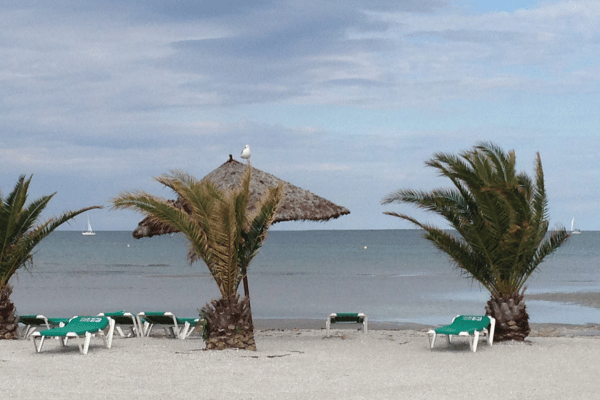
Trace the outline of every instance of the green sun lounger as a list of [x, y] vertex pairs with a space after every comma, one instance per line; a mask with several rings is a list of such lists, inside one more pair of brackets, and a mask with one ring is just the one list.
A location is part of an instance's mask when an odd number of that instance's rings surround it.
[[18, 322], [26, 326], [21, 330], [19, 337], [23, 339], [28, 339], [34, 332], [40, 328], [50, 329], [55, 327], [64, 326], [71, 318], [48, 318], [43, 315], [20, 315], [18, 321]]
[[[136, 316], [131, 313], [123, 311], [118, 311], [116, 312], [100, 313], [99, 316], [104, 316], [112, 318], [115, 322], [115, 328], [119, 334], [122, 338], [135, 336], [139, 337], [143, 336], [138, 325]], [[130, 328], [130, 333], [129, 331], [126, 335], [122, 327], [126, 327]]]
[[495, 327], [495, 319], [488, 316], [462, 315], [458, 315], [453, 320], [451, 324], [428, 331], [430, 344], [430, 348], [433, 349], [437, 335], [445, 335], [450, 345], [453, 336], [468, 336], [470, 347], [473, 352], [476, 352], [480, 335], [486, 335], [488, 340], [488, 345], [492, 346]]
[[357, 323], [363, 325], [363, 332], [367, 334], [368, 328], [368, 319], [364, 313], [333, 313], [328, 316], [326, 323], [326, 337], [330, 337], [330, 330], [331, 324], [336, 323]]
[[[89, 345], [92, 337], [99, 336], [103, 339], [105, 346], [109, 349], [111, 348], [115, 322], [112, 318], [97, 316], [78, 316], [71, 319], [65, 326], [57, 328], [35, 332], [31, 336], [36, 352], [41, 352], [45, 338], [58, 338], [64, 348], [68, 339], [75, 339], [79, 340], [79, 350], [84, 355], [88, 353]], [[104, 332], [108, 326], [108, 333]], [[39, 345], [36, 341], [39, 340]]]
[[183, 340], [190, 336], [196, 327], [200, 326], [200, 318], [186, 318], [176, 317], [172, 312], [152, 312], [148, 311], [138, 313], [138, 326], [142, 327], [141, 331], [143, 336], [149, 337], [155, 325], [159, 325], [163, 327], [166, 333], [173, 337]]

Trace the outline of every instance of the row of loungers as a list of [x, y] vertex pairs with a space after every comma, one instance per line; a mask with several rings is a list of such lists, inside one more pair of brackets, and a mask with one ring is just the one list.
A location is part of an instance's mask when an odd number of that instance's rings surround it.
[[[79, 345], [81, 353], [87, 354], [91, 337], [100, 336], [103, 340], [107, 348], [111, 348], [113, 335], [115, 328], [121, 337], [128, 337], [135, 336], [140, 337], [149, 336], [155, 326], [162, 326], [166, 334], [179, 339], [187, 339], [201, 323], [200, 318], [186, 318], [176, 317], [172, 312], [141, 312], [136, 315], [123, 311], [117, 312], [101, 313], [97, 316], [77, 316], [69, 319], [65, 318], [48, 318], [42, 315], [24, 315], [19, 317], [19, 322], [25, 325], [20, 336], [24, 339], [32, 338], [36, 351], [41, 351], [45, 338], [52, 337], [59, 339], [62, 345], [66, 346], [68, 339], [84, 339]], [[131, 329], [127, 334], [122, 329]]]
[[[446, 336], [448, 344], [450, 344], [453, 336], [468, 337], [470, 347], [473, 352], [476, 352], [478, 343], [480, 336], [487, 337], [488, 345], [492, 346], [495, 327], [495, 319], [488, 316], [466, 315], [457, 315], [453, 320], [451, 324], [433, 329], [428, 331], [430, 348], [433, 349], [435, 342], [437, 336]], [[365, 334], [368, 330], [368, 323], [367, 316], [363, 313], [331, 313], [326, 321], [326, 337], [330, 336], [331, 323], [355, 323], [363, 325], [362, 329]]]
[[[141, 312], [136, 316], [127, 312], [121, 311], [110, 313], [102, 313], [97, 316], [74, 317], [65, 323], [66, 319], [49, 319], [41, 315], [35, 315], [21, 316], [19, 322], [25, 324], [24, 337], [32, 337], [36, 351], [41, 352], [45, 337], [57, 337], [65, 347], [68, 339], [84, 339], [79, 345], [81, 353], [87, 354], [91, 337], [98, 335], [103, 339], [107, 348], [111, 347], [113, 334], [116, 326], [119, 333], [123, 337], [127, 337], [120, 326], [129, 326], [132, 330], [128, 336], [149, 336], [155, 325], [161, 325], [169, 335], [181, 339], [186, 339], [201, 322], [199, 318], [179, 318], [169, 312]], [[488, 316], [458, 315], [453, 320], [451, 324], [428, 331], [430, 347], [432, 350], [437, 336], [446, 336], [450, 345], [452, 336], [468, 336], [471, 351], [476, 352], [480, 336], [487, 336], [488, 345], [492, 346], [495, 327], [495, 319]], [[363, 332], [367, 333], [367, 317], [361, 313], [334, 313], [329, 315], [326, 322], [327, 336], [329, 338], [330, 324], [335, 323], [358, 323], [363, 325]], [[47, 329], [35, 332], [35, 328], [43, 325]], [[56, 328], [51, 328], [51, 324], [60, 326]], [[108, 326], [108, 334], [104, 333]], [[39, 339], [39, 344], [35, 341]]]

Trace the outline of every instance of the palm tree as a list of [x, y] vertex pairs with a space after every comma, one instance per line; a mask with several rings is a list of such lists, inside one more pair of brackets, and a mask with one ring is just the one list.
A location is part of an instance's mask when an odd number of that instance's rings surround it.
[[16, 319], [14, 303], [11, 301], [12, 287], [9, 283], [12, 276], [22, 267], [32, 266], [33, 248], [58, 227], [78, 215], [88, 210], [102, 207], [94, 206], [85, 208], [75, 211], [67, 211], [57, 218], [51, 218], [42, 224], [37, 224], [39, 217], [55, 193], [50, 195], [44, 196], [26, 205], [29, 186], [32, 176], [27, 179], [23, 174], [18, 180], [13, 190], [7, 198], [3, 198], [0, 192], [0, 339], [16, 339], [18, 323]]
[[387, 204], [394, 202], [411, 204], [444, 217], [456, 231], [458, 235], [418, 221], [406, 215], [390, 212], [384, 213], [407, 220], [425, 230], [424, 236], [438, 248], [448, 254], [453, 262], [462, 272], [478, 282], [490, 292], [490, 298], [485, 308], [488, 314], [497, 320], [494, 340], [524, 340], [530, 332], [529, 320], [524, 301], [525, 282], [545, 258], [565, 242], [569, 235], [563, 227], [548, 233], [548, 208], [541, 159], [538, 152], [535, 164], [535, 175], [532, 180], [528, 175], [516, 171], [516, 159], [514, 151], [506, 152], [491, 143], [483, 143], [457, 155], [438, 153], [425, 164], [451, 180], [455, 188], [428, 191], [400, 190], [387, 196], [382, 203]]
[[248, 266], [266, 238], [268, 229], [272, 223], [278, 207], [283, 197], [283, 184], [269, 189], [255, 206], [252, 212], [248, 211], [250, 188], [251, 169], [249, 166], [239, 186], [232, 190], [221, 190], [208, 180], [198, 181], [191, 176], [179, 171], [156, 178], [158, 182], [171, 189], [186, 203], [187, 211], [174, 206], [173, 202], [142, 192], [122, 194], [112, 200], [116, 209], [134, 209], [143, 213], [158, 222], [170, 225], [183, 233], [189, 241], [188, 260], [192, 263], [200, 259], [204, 261], [220, 290], [221, 298], [213, 301], [202, 309], [201, 313], [206, 321], [204, 332], [207, 349], [241, 348], [255, 350], [254, 331], [252, 320], [249, 297], [240, 298], [238, 291], [239, 284], [245, 276]]

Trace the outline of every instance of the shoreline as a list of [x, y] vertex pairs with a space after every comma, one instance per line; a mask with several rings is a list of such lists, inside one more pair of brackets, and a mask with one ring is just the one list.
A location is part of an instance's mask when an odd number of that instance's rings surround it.
[[572, 304], [595, 308], [600, 308], [600, 292], [587, 291], [583, 292], [552, 292], [532, 294], [525, 294], [525, 299], [547, 301]]
[[[530, 323], [531, 331], [529, 337], [564, 337], [587, 336], [600, 336], [600, 320], [598, 323], [578, 324], [546, 323]], [[322, 331], [325, 336], [325, 320], [307, 319], [256, 319], [254, 322], [255, 332], [284, 331]], [[435, 326], [430, 325], [411, 323], [402, 323], [369, 321], [368, 326], [368, 331], [409, 332], [420, 333], [424, 335]], [[362, 331], [362, 326], [358, 324], [342, 324], [333, 324], [331, 327], [332, 332], [341, 332]]]
[[[600, 292], [587, 291], [585, 292], [551, 292], [531, 294], [525, 294], [525, 301], [529, 300], [544, 301], [560, 303], [565, 303], [600, 309]], [[271, 328], [280, 329], [290, 329], [294, 328], [307, 329], [318, 329], [325, 324], [325, 318], [320, 319], [300, 318], [293, 319], [277, 318], [268, 319], [266, 318], [258, 318], [254, 320], [257, 329], [267, 329]], [[431, 325], [408, 322], [401, 322], [369, 320], [369, 329], [390, 329], [394, 330], [419, 329], [432, 326]], [[536, 325], [545, 326], [549, 325], [566, 326], [586, 326], [591, 324], [533, 323], [530, 325]]]

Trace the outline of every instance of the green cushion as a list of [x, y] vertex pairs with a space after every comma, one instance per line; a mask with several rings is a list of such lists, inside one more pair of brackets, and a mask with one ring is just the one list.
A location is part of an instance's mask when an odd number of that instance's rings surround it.
[[173, 319], [172, 315], [166, 316], [164, 312], [144, 312], [145, 316], [144, 317], [145, 321], [152, 324], [167, 325], [172, 325], [173, 323]]
[[[170, 315], [166, 316], [164, 312], [144, 312], [145, 316], [144, 319], [149, 323], [154, 324], [165, 325], [169, 325], [173, 324], [173, 316]], [[183, 318], [175, 317], [178, 324], [185, 324], [187, 321], [191, 326], [195, 326], [199, 323], [198, 318]]]
[[199, 318], [177, 318], [177, 322], [180, 324], [185, 324], [185, 322], [187, 322], [191, 325], [189, 326], [195, 326], [199, 324]]
[[53, 325], [57, 326], [61, 324], [59, 323], [67, 324], [70, 320], [70, 318], [47, 318], [50, 324]]
[[104, 316], [111, 317], [111, 318], [120, 316], [124, 316], [125, 312], [126, 311], [115, 311], [117, 312], [112, 312], [104, 313]]
[[359, 317], [359, 313], [336, 313], [336, 317], [332, 317], [331, 320], [332, 323], [343, 322], [352, 322], [361, 323], [364, 321], [364, 317]]
[[466, 332], [472, 334], [476, 331], [481, 331], [489, 326], [490, 322], [489, 317], [485, 316], [463, 315], [456, 317], [454, 321], [449, 325], [434, 329], [437, 334], [456, 335], [462, 332]]
[[20, 316], [19, 317], [19, 322], [24, 324], [27, 325], [40, 325], [45, 324], [44, 320], [40, 318], [37, 318], [37, 315], [22, 315]]
[[[44, 319], [36, 317], [38, 315], [20, 315], [19, 318], [19, 322], [26, 325], [36, 326], [40, 326], [45, 325]], [[58, 326], [61, 322], [65, 324], [69, 322], [70, 318], [47, 318], [50, 325]]]
[[148, 311], [143, 313], [147, 316], [164, 316], [165, 312], [158, 312], [152, 311]]
[[79, 336], [83, 335], [87, 332], [95, 332], [104, 329], [108, 326], [109, 322], [106, 317], [92, 316], [80, 316], [72, 319], [67, 325], [63, 327], [40, 331], [40, 336], [66, 336], [68, 332], [73, 332]]
[[116, 311], [118, 312], [114, 312], [104, 313], [104, 316], [112, 318], [115, 322], [116, 324], [123, 325], [132, 325], [135, 323], [134, 322], [131, 317], [136, 318], [132, 315], [125, 316], [126, 311]]

